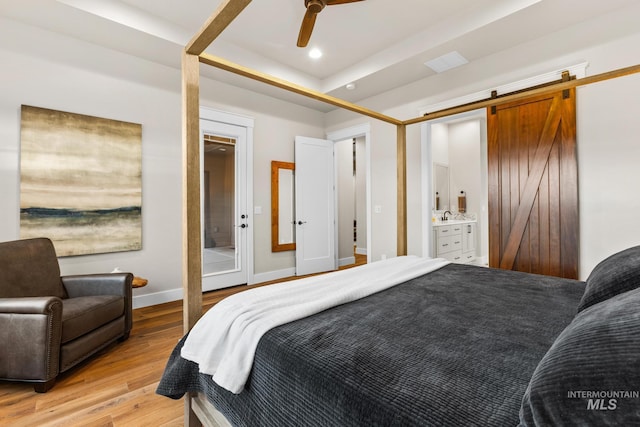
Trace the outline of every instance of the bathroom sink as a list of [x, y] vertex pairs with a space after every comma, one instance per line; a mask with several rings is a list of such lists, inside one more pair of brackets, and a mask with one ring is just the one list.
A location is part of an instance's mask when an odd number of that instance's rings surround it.
[[472, 219], [468, 219], [460, 220], [456, 219], [440, 220], [439, 219], [434, 222], [435, 227], [436, 226], [451, 225], [465, 223], [476, 222], [476, 220]]

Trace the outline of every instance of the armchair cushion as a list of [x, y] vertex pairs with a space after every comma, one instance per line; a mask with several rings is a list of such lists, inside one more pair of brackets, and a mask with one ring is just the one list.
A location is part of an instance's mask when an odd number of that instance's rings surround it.
[[61, 283], [59, 266], [54, 247], [50, 239], [44, 238], [36, 238], [0, 243], [0, 258], [2, 262], [2, 268], [0, 268], [0, 298], [51, 296], [62, 298], [67, 298], [65, 290]]
[[98, 295], [94, 296], [78, 297], [63, 300], [62, 323], [62, 337], [61, 341], [63, 344], [94, 330], [125, 314], [125, 304], [123, 296], [113, 295]]

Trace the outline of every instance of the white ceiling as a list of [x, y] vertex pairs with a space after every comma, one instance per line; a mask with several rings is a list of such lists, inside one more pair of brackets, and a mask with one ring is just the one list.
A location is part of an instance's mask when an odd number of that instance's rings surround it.
[[[434, 75], [423, 63], [455, 50], [471, 62], [588, 20], [594, 20], [620, 8], [634, 5], [638, 0], [372, 0], [326, 7], [319, 15], [308, 47], [303, 49], [295, 46], [304, 11], [304, 0], [254, 0], [206, 51], [237, 63], [352, 102], [356, 102]], [[222, 1], [214, 0], [0, 0], [0, 16], [80, 39], [176, 68], [180, 67], [181, 50]], [[232, 84], [326, 111], [332, 108], [220, 70], [203, 70], [203, 74]], [[306, 55], [312, 47], [319, 47], [325, 55], [316, 61]], [[356, 89], [349, 91], [344, 88], [347, 83], [356, 83]], [[604, 20], [597, 30], [605, 33], [607, 24]]]

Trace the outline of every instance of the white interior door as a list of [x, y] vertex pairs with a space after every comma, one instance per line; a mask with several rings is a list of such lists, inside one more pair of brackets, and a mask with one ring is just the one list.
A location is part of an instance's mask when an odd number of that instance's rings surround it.
[[335, 225], [336, 208], [335, 201], [334, 143], [331, 141], [298, 136], [295, 140], [295, 212], [296, 234], [296, 275], [303, 275], [332, 270], [336, 270]]
[[247, 244], [251, 224], [247, 201], [247, 131], [245, 127], [203, 119], [200, 123], [201, 136], [202, 206], [202, 238], [203, 244], [202, 255], [203, 275], [202, 282], [203, 292], [247, 283]]

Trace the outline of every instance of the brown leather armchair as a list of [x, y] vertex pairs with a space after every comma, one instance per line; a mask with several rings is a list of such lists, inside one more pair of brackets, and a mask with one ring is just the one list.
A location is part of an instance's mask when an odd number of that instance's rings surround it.
[[46, 238], [37, 238], [0, 243], [0, 380], [33, 382], [35, 391], [44, 393], [53, 386], [58, 374], [66, 371], [116, 340], [124, 341], [128, 338], [132, 323], [132, 273], [126, 273], [61, 276], [57, 257], [52, 242]]

